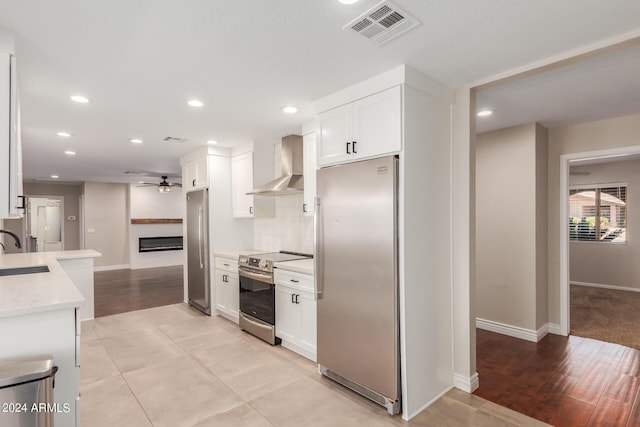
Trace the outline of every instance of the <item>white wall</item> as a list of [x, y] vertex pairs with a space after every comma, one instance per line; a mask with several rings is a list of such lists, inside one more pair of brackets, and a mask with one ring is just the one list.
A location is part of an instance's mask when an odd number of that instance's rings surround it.
[[570, 241], [570, 281], [628, 288], [640, 290], [640, 263], [636, 262], [640, 257], [640, 241], [633, 239], [634, 231], [640, 228], [640, 160], [634, 160], [576, 167], [570, 170], [589, 172], [589, 175], [570, 175], [570, 185], [621, 183], [627, 183], [627, 235], [628, 239], [626, 244], [609, 244], [581, 241]]
[[[134, 269], [181, 265], [183, 264], [183, 251], [179, 250], [173, 251], [163, 251], [142, 253], [138, 252], [139, 237], [183, 236], [183, 224], [129, 224], [129, 231], [130, 246], [129, 250], [130, 268]], [[175, 187], [168, 193], [159, 193], [156, 186], [139, 187], [132, 184], [129, 189], [130, 201], [130, 219], [149, 219], [160, 218], [183, 219], [183, 193], [181, 188]]]
[[560, 195], [560, 156], [564, 154], [594, 151], [611, 148], [639, 145], [640, 125], [640, 114], [557, 128], [549, 130], [548, 179], [548, 257], [549, 291], [549, 322], [560, 324], [560, 207], [559, 203]]
[[546, 129], [534, 123], [477, 135], [476, 149], [476, 260], [477, 282], [476, 297], [478, 318], [510, 327], [523, 328], [531, 332], [547, 323], [546, 228]]
[[99, 183], [95, 182], [84, 182], [85, 219], [84, 224], [85, 248], [95, 250], [101, 253], [101, 257], [95, 259], [95, 265], [98, 269], [119, 268], [129, 268], [129, 205], [128, 184]]

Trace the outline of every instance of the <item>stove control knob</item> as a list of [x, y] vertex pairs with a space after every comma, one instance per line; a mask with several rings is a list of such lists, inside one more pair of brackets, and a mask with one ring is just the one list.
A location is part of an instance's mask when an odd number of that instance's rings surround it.
[[267, 264], [267, 261], [265, 260], [261, 260], [259, 263], [259, 267], [262, 268], [266, 268]]

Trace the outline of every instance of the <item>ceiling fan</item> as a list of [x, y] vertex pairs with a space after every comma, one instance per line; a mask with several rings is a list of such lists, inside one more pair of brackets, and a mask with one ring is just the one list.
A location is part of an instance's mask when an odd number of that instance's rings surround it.
[[141, 184], [136, 186], [138, 187], [157, 186], [157, 191], [160, 193], [167, 193], [172, 191], [172, 187], [182, 187], [181, 183], [169, 182], [167, 181], [168, 175], [161, 175], [162, 181], [158, 183], [138, 182]]

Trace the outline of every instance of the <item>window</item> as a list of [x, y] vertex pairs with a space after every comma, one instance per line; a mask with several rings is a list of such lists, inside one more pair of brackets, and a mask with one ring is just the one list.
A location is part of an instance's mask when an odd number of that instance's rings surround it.
[[607, 243], [626, 243], [627, 208], [626, 203], [626, 185], [608, 185], [600, 187], [593, 186], [589, 187], [571, 188], [569, 194], [569, 207], [570, 211], [569, 226], [570, 240], [602, 242]]

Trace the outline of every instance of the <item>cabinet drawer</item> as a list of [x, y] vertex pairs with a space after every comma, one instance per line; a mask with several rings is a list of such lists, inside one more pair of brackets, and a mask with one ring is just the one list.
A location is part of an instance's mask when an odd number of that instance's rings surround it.
[[223, 270], [234, 273], [237, 273], [238, 269], [238, 265], [237, 260], [233, 260], [226, 258], [220, 258], [216, 257], [215, 260], [215, 268]]
[[275, 283], [281, 285], [292, 287], [304, 290], [313, 291], [314, 289], [314, 279], [312, 275], [305, 274], [281, 269], [282, 268], [276, 268], [274, 275]]

